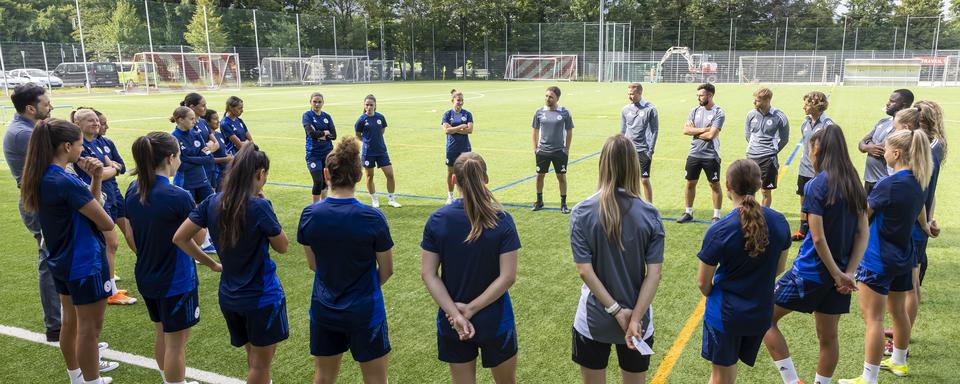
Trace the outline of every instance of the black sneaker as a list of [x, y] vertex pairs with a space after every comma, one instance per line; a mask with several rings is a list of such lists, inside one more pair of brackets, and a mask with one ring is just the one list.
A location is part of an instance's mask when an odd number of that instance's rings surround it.
[[49, 342], [59, 342], [60, 336], [60, 329], [57, 329], [53, 330], [47, 330], [46, 333], [46, 340]]
[[562, 205], [564, 206], [561, 206], [560, 211], [562, 214], [570, 214], [571, 211], [570, 210], [566, 205]]
[[532, 211], [538, 211], [543, 209], [544, 207], [544, 205], [542, 201], [540, 202], [536, 202], [533, 206], [531, 210]]
[[716, 216], [711, 219], [712, 224], [713, 223], [714, 223], [718, 222], [721, 218]]
[[693, 221], [693, 216], [689, 213], [684, 213], [676, 222], [680, 224], [681, 224]]

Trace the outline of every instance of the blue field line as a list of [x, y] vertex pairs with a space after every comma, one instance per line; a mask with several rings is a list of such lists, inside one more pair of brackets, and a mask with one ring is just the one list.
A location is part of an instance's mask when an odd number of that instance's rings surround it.
[[803, 142], [801, 141], [796, 145], [788, 159], [785, 164], [786, 166], [790, 166], [798, 152], [798, 151], [802, 146]]
[[[525, 177], [521, 179], [515, 181], [495, 188], [490, 191], [496, 193], [501, 190], [505, 189], [537, 177], [537, 174], [533, 174], [533, 175]], [[568, 167], [575, 164], [596, 156], [600, 154], [599, 151], [580, 158], [568, 163]], [[553, 167], [547, 172], [553, 171]]]

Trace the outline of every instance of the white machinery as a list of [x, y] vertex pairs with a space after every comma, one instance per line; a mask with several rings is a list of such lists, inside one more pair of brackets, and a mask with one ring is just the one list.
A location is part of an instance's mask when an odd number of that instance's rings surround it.
[[658, 74], [661, 79], [664, 65], [671, 56], [676, 55], [680, 55], [687, 63], [686, 73], [681, 78], [688, 83], [696, 81], [701, 78], [710, 83], [717, 82], [717, 75], [718, 63], [709, 61], [709, 55], [705, 54], [691, 54], [689, 47], [670, 47], [663, 56], [658, 65]]

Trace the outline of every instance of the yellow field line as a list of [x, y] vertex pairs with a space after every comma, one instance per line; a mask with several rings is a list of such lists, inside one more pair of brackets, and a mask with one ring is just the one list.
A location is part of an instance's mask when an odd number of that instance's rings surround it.
[[671, 373], [674, 366], [681, 355], [687, 343], [700, 323], [705, 309], [705, 297], [701, 299], [694, 310], [687, 319], [677, 338], [671, 346], [662, 362], [660, 364], [655, 375], [650, 384], [661, 384], [666, 383]]

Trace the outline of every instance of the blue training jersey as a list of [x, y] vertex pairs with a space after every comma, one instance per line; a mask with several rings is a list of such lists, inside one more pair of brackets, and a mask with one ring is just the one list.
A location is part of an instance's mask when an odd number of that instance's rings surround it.
[[63, 281], [67, 281], [100, 276], [101, 270], [107, 263], [103, 236], [94, 223], [79, 212], [80, 209], [94, 199], [86, 184], [77, 177], [68, 173], [61, 167], [51, 164], [47, 168], [40, 181], [38, 215], [48, 254], [47, 263], [54, 277]]
[[[212, 131], [215, 137], [220, 146], [216, 152], [215, 150], [212, 154], [214, 158], [224, 158], [228, 156], [228, 154], [235, 154], [227, 150], [227, 142], [223, 135], [220, 131]], [[229, 164], [225, 163], [217, 164], [215, 163], [218, 169], [217, 175], [219, 176], [220, 172], [224, 170]]]
[[228, 116], [224, 115], [220, 122], [220, 131], [222, 131], [223, 140], [226, 142], [226, 152], [232, 154], [236, 154], [240, 148], [236, 147], [230, 139], [230, 137], [235, 136], [242, 142], [246, 142], [247, 140], [248, 129], [243, 120], [239, 117], [232, 119]]
[[[931, 143], [931, 151], [933, 162], [933, 166], [930, 181], [925, 191], [926, 198], [924, 205], [927, 211], [927, 220], [929, 221], [932, 213], [931, 210], [935, 197], [942, 159], [944, 155], [942, 143], [935, 138]], [[920, 227], [918, 222], [914, 225], [912, 237], [915, 241], [919, 241], [927, 239], [926, 233]]]
[[369, 329], [381, 324], [386, 318], [385, 310], [377, 266], [376, 253], [391, 250], [394, 245], [385, 216], [378, 209], [364, 205], [354, 198], [342, 199], [329, 197], [321, 201], [307, 206], [302, 213], [298, 229], [297, 240], [300, 244], [311, 247], [315, 256], [316, 267], [310, 313], [311, 321], [340, 329]]
[[[447, 153], [458, 153], [469, 152], [472, 150], [468, 134], [453, 133], [455, 134], [447, 134], [446, 147]], [[458, 112], [452, 109], [450, 109], [443, 114], [441, 122], [441, 126], [448, 124], [454, 127], [470, 123], [473, 123], [473, 118], [471, 113], [465, 109], [462, 109]]]
[[191, 194], [179, 187], [172, 185], [166, 176], [156, 176], [156, 181], [152, 189], [147, 192], [147, 204], [142, 203], [137, 180], [131, 183], [126, 193], [127, 215], [134, 235], [137, 259], [134, 270], [138, 289], [145, 298], [165, 298], [190, 292], [198, 286], [195, 261], [172, 242], [175, 232], [188, 217], [195, 205]]
[[914, 264], [912, 229], [925, 203], [924, 192], [911, 170], [903, 170], [879, 180], [868, 197], [868, 205], [873, 211], [870, 226], [870, 236], [861, 267], [878, 274], [897, 275], [910, 272]]
[[[823, 224], [823, 230], [830, 253], [840, 270], [845, 271], [848, 266], [859, 222], [859, 217], [846, 202], [844, 197], [837, 191], [832, 204], [830, 204], [830, 178], [825, 172], [821, 172], [806, 184], [802, 212], [809, 214], [821, 216]], [[819, 256], [813, 243], [812, 234], [808, 231], [792, 267], [795, 274], [806, 280], [821, 283], [832, 282], [830, 275]]]
[[[322, 111], [318, 114], [312, 110], [309, 110], [302, 115], [302, 125], [305, 130], [305, 157], [307, 161], [324, 161], [326, 155], [330, 153], [333, 149], [333, 145], [332, 141], [337, 138], [336, 129], [332, 117], [327, 113]], [[323, 131], [329, 131], [329, 135], [325, 135]]]
[[[210, 138], [212, 131], [206, 121], [199, 117], [194, 128], [200, 135], [203, 139], [202, 138], [202, 142], [205, 147]], [[211, 163], [204, 166], [205, 172], [207, 176], [208, 180], [212, 181], [216, 179], [216, 173], [217, 169], [215, 163], [211, 162]]]
[[[466, 239], [471, 230], [471, 225], [465, 213], [462, 199], [457, 199], [451, 204], [436, 210], [428, 219], [424, 228], [421, 246], [424, 250], [440, 255], [441, 279], [454, 302], [468, 303], [480, 296], [500, 275], [500, 255], [506, 253], [518, 250], [521, 246], [515, 224], [511, 216], [503, 211], [499, 212], [496, 226], [492, 228], [485, 228], [479, 238], [467, 244]], [[475, 314], [471, 319], [476, 331], [475, 338], [478, 342], [501, 335], [514, 329], [514, 315], [509, 293], [505, 292], [501, 297]], [[447, 320], [444, 312], [440, 308], [437, 315], [437, 331], [440, 336], [458, 338], [457, 332], [452, 328]]]
[[[80, 157], [94, 157], [106, 166], [107, 160], [113, 158], [109, 155], [111, 151], [110, 147], [105, 142], [106, 138], [102, 137], [98, 137], [89, 141], [83, 138], [83, 150]], [[106, 200], [105, 203], [112, 204], [114, 200], [122, 198], [115, 176], [101, 182], [101, 188]], [[92, 182], [91, 177], [79, 167], [74, 167], [74, 169], [83, 182], [88, 184]]]
[[205, 145], [206, 141], [197, 130], [193, 129], [184, 131], [176, 128], [171, 133], [179, 142], [181, 151], [180, 156], [181, 163], [174, 180], [175, 185], [179, 186], [186, 189], [192, 189], [201, 187], [205, 185], [212, 185], [205, 171], [205, 165], [214, 163], [213, 156], [208, 154], [204, 153]]
[[382, 114], [376, 112], [371, 116], [362, 113], [355, 124], [355, 130], [362, 139], [362, 154], [365, 156], [369, 155], [374, 156], [378, 156], [387, 154], [387, 150], [384, 139], [384, 131], [387, 127], [387, 122], [385, 118]]

